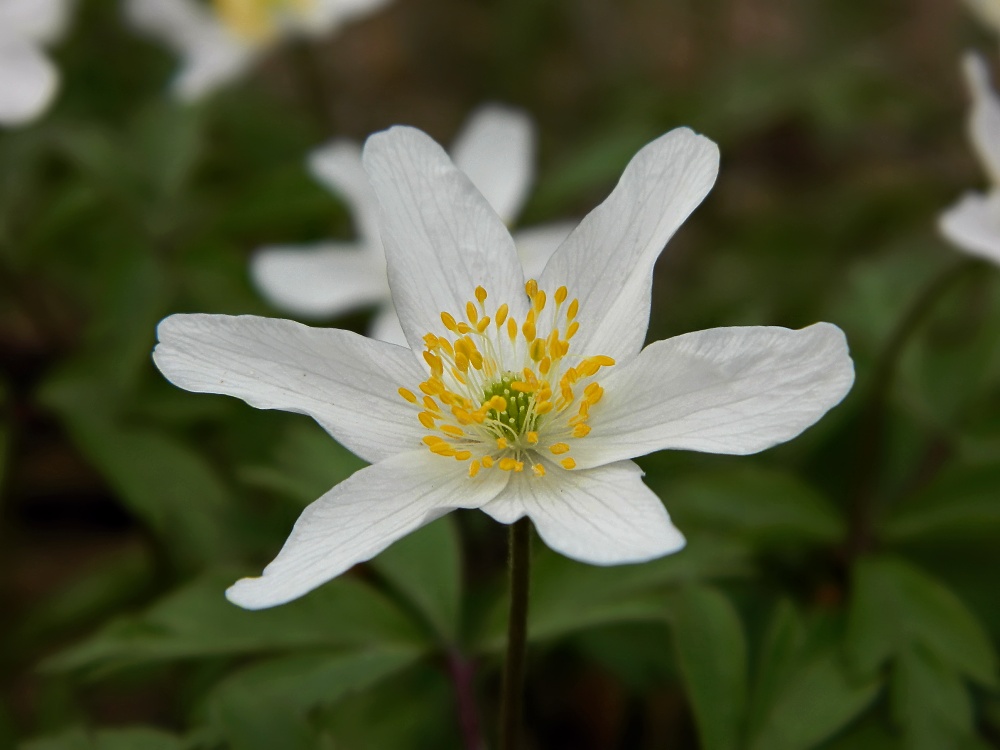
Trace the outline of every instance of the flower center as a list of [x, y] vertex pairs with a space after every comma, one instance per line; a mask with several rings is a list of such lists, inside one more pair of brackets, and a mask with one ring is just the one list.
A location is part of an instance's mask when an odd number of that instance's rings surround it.
[[420, 394], [402, 387], [398, 393], [417, 409], [417, 418], [429, 432], [422, 440], [433, 454], [469, 462], [469, 476], [474, 477], [483, 469], [522, 472], [528, 466], [535, 476], [545, 476], [547, 463], [570, 471], [577, 465], [571, 455], [573, 442], [588, 436], [590, 409], [600, 401], [604, 391], [594, 378], [600, 370], [616, 363], [608, 356], [570, 357], [570, 342], [579, 330], [577, 299], [567, 302], [568, 292], [564, 285], [555, 291], [552, 304], [547, 304], [547, 295], [533, 279], [524, 286], [531, 306], [521, 325], [509, 314], [509, 304], [501, 304], [487, 315], [487, 291], [481, 286], [475, 289], [475, 301], [468, 301], [462, 321], [450, 312], [441, 312], [441, 321], [449, 335], [426, 334], [424, 356], [431, 376], [419, 385]]
[[316, 0], [211, 0], [215, 13], [222, 23], [238, 36], [247, 40], [257, 42], [264, 41], [276, 35], [283, 20], [291, 16], [302, 15], [309, 11]]

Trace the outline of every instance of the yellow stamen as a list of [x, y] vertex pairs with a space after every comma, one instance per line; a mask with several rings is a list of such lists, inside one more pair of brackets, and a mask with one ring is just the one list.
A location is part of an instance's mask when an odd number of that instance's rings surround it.
[[414, 404], [418, 401], [416, 395], [409, 390], [405, 388], [399, 388], [398, 393], [407, 401]]
[[563, 467], [568, 470], [572, 470], [576, 467], [576, 463], [574, 459], [569, 457], [564, 459], [560, 462]]
[[533, 472], [536, 476], [541, 477], [545, 476], [545, 469], [542, 464], [538, 463], [533, 465], [532, 468]]
[[477, 460], [471, 463], [469, 469], [469, 477], [471, 478], [476, 476], [480, 469], [480, 462]]
[[558, 455], [566, 453], [570, 451], [570, 446], [565, 443], [560, 442], [554, 444], [550, 446], [550, 450], [553, 454]]

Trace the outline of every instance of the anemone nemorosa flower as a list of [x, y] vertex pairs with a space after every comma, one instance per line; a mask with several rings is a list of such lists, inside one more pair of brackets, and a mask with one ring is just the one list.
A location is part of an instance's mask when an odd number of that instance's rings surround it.
[[[372, 337], [398, 344], [406, 342], [392, 303], [386, 273], [385, 257], [378, 229], [378, 202], [361, 162], [361, 149], [352, 142], [338, 139], [309, 155], [309, 167], [315, 177], [348, 201], [355, 218], [358, 240], [351, 242], [324, 242], [307, 246], [276, 246], [260, 249], [251, 260], [251, 275], [256, 286], [272, 304], [301, 318], [326, 319], [361, 307], [376, 305], [380, 307], [369, 332]], [[476, 110], [457, 137], [451, 152], [455, 165], [464, 172], [506, 224], [513, 224], [525, 200], [534, 177], [534, 129], [530, 117], [522, 111], [489, 104]], [[555, 223], [517, 231], [513, 238], [526, 273], [530, 278], [539, 274], [550, 256], [572, 229], [571, 223]]]
[[50, 105], [59, 86], [59, 72], [46, 54], [44, 47], [57, 39], [63, 32], [69, 16], [69, 0], [0, 0], [0, 126], [16, 126], [26, 124], [40, 116]]
[[478, 508], [504, 524], [528, 515], [547, 545], [572, 558], [599, 565], [639, 562], [677, 551], [685, 541], [631, 459], [663, 448], [749, 455], [796, 436], [842, 399], [853, 383], [853, 367], [842, 331], [822, 322], [797, 331], [776, 327], [718, 328], [643, 345], [649, 318], [653, 265], [666, 241], [709, 191], [718, 171], [718, 151], [713, 142], [686, 129], [675, 129], [644, 147], [630, 162], [614, 192], [569, 235], [536, 279], [526, 279], [507, 228], [484, 198], [435, 142], [418, 130], [398, 126], [368, 139], [363, 162], [378, 198], [390, 285], [408, 347], [372, 340], [344, 330], [311, 328], [297, 323], [250, 316], [174, 315], [160, 323], [154, 361], [171, 382], [190, 391], [229, 394], [258, 407], [310, 414], [338, 441], [370, 463], [305, 509], [275, 560], [256, 578], [241, 579], [226, 592], [232, 602], [250, 609], [286, 603], [373, 556], [406, 534], [456, 508]]
[[970, 53], [964, 57], [963, 67], [972, 102], [968, 123], [969, 137], [990, 182], [990, 190], [985, 193], [970, 191], [940, 216], [939, 225], [942, 234], [954, 244], [967, 252], [1000, 263], [1000, 100], [992, 90], [987, 66], [984, 60], [977, 55]]
[[197, 100], [239, 77], [263, 54], [280, 41], [291, 36], [325, 36], [347, 22], [362, 17], [381, 8], [389, 0], [209, 0], [208, 5], [192, 0], [127, 0], [126, 13], [131, 23], [139, 30], [161, 40], [182, 58], [182, 66], [173, 83], [174, 93], [185, 102]]

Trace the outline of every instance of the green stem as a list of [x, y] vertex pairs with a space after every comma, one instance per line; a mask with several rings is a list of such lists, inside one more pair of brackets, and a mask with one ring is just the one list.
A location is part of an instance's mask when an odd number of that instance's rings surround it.
[[499, 750], [518, 750], [521, 746], [521, 735], [523, 716], [523, 694], [527, 639], [527, 623], [530, 565], [531, 521], [525, 516], [510, 527], [509, 538], [510, 589], [511, 597], [508, 626], [508, 637], [502, 687], [500, 736]]
[[982, 267], [982, 261], [967, 258], [951, 266], [933, 278], [919, 293], [893, 330], [876, 364], [866, 405], [862, 414], [856, 487], [853, 495], [847, 551], [848, 559], [853, 559], [871, 550], [874, 544], [874, 500], [877, 492], [879, 468], [882, 463], [888, 397], [903, 353], [910, 340], [935, 305], [953, 285], [972, 271]]

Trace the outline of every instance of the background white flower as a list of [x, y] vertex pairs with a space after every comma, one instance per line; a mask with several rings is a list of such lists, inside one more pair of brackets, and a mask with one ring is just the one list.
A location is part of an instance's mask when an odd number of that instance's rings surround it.
[[[379, 234], [377, 218], [378, 202], [362, 166], [360, 148], [350, 141], [337, 140], [311, 154], [308, 164], [313, 176], [347, 201], [355, 218], [357, 240], [353, 242], [325, 242], [308, 246], [273, 246], [260, 249], [251, 260], [251, 275], [256, 286], [274, 306], [305, 319], [326, 319], [360, 307], [377, 305], [381, 308], [372, 323], [369, 335], [382, 340], [403, 344], [404, 339], [392, 302], [386, 274], [385, 255]], [[535, 129], [529, 116], [523, 111], [494, 104], [481, 107], [474, 112], [453, 143], [452, 157], [456, 166], [465, 173], [508, 227], [514, 223], [528, 195], [535, 175]], [[519, 230], [513, 236], [527, 276], [538, 276], [551, 255], [573, 228], [573, 223], [560, 222]]]
[[231, 601], [246, 608], [270, 607], [292, 600], [384, 549], [393, 541], [455, 508], [479, 508], [505, 524], [529, 515], [546, 544], [572, 558], [601, 565], [643, 561], [681, 549], [684, 540], [630, 458], [665, 448], [736, 454], [754, 453], [797, 435], [843, 398], [853, 384], [853, 368], [841, 330], [823, 322], [799, 331], [773, 327], [724, 328], [692, 333], [643, 347], [650, 310], [653, 265], [665, 243], [710, 190], [719, 168], [716, 144], [685, 129], [674, 130], [647, 145], [633, 158], [612, 194], [586, 217], [557, 250], [535, 283], [526, 281], [511, 236], [491, 206], [438, 145], [418, 130], [397, 127], [368, 139], [363, 160], [380, 203], [380, 225], [394, 300], [409, 348], [346, 332], [251, 316], [174, 315], [160, 323], [154, 361], [170, 382], [192, 391], [234, 395], [254, 406], [309, 414], [347, 448], [371, 463], [306, 508], [279, 554], [259, 578], [242, 579], [226, 592]]
[[47, 55], [44, 48], [58, 39], [65, 30], [70, 10], [69, 0], [0, 0], [0, 125], [15, 126], [29, 123], [44, 113], [53, 100], [59, 85], [59, 72]]
[[1000, 263], [1000, 100], [991, 88], [987, 64], [980, 56], [970, 53], [963, 58], [963, 69], [972, 100], [968, 124], [969, 136], [990, 182], [990, 190], [986, 193], [970, 191], [941, 215], [939, 225], [944, 236], [964, 251]]
[[291, 36], [325, 36], [345, 23], [378, 10], [390, 0], [212, 0], [206, 5], [193, 0], [126, 0], [126, 16], [137, 29], [162, 40], [181, 57], [181, 68], [173, 83], [174, 93], [183, 101], [196, 101], [238, 77], [253, 64], [258, 57], [284, 38]]

